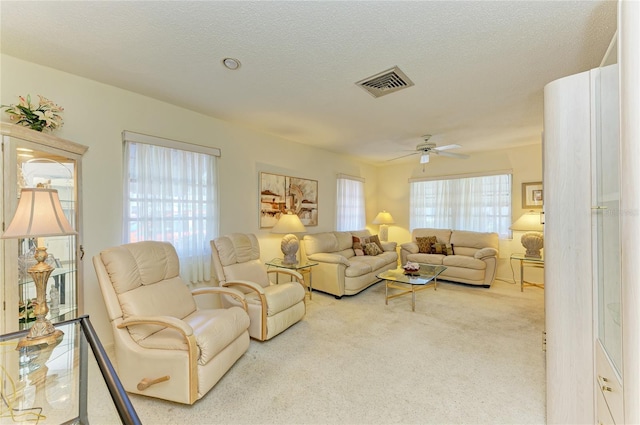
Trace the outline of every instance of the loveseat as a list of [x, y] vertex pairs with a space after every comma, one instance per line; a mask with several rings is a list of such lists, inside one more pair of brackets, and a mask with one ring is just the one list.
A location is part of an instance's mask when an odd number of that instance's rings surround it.
[[347, 295], [354, 295], [379, 281], [376, 275], [384, 271], [398, 267], [398, 255], [396, 251], [397, 242], [379, 242], [382, 252], [375, 255], [356, 255], [356, 251], [361, 254], [359, 245], [354, 251], [354, 237], [366, 243], [367, 239], [373, 237], [368, 230], [353, 232], [327, 232], [305, 235], [301, 244], [301, 257], [303, 262], [308, 260], [319, 264], [313, 267], [313, 288], [333, 295], [337, 298]]
[[412, 242], [401, 244], [401, 263], [405, 265], [407, 261], [434, 265], [442, 265], [448, 267], [439, 277], [439, 279], [482, 286], [488, 288], [494, 281], [497, 269], [499, 242], [498, 234], [444, 229], [417, 228], [412, 231]]

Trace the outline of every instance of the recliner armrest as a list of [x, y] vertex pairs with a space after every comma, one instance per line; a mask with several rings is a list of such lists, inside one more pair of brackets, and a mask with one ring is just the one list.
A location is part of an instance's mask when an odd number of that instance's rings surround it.
[[419, 248], [417, 244], [418, 243], [412, 242], [407, 242], [409, 243], [405, 243], [401, 244], [401, 248], [407, 251], [412, 254], [419, 253]]
[[318, 253], [308, 256], [308, 259], [314, 261], [326, 263], [341, 264], [346, 265], [344, 266], [349, 266], [350, 264], [347, 258], [343, 256], [338, 254], [328, 253]]
[[172, 328], [177, 330], [187, 337], [193, 335], [193, 329], [184, 321], [171, 316], [132, 316], [123, 320], [117, 327], [122, 328], [137, 325], [158, 325]]
[[235, 280], [233, 281], [228, 281], [221, 284], [222, 288], [223, 287], [244, 286], [262, 295], [264, 295], [264, 288], [260, 285], [256, 283], [251, 281], [241, 280]]
[[194, 296], [198, 295], [207, 294], [224, 294], [229, 295], [235, 298], [242, 303], [244, 310], [248, 312], [248, 308], [245, 297], [244, 293], [235, 289], [228, 287], [204, 287], [202, 288], [198, 288], [191, 291]]

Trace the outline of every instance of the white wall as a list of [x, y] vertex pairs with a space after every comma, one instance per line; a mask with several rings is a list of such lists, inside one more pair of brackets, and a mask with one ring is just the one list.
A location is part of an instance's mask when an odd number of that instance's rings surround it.
[[[1, 55], [0, 104], [16, 104], [18, 95], [43, 95], [64, 107], [64, 125], [55, 135], [90, 147], [83, 159], [82, 200], [84, 223], [82, 237], [85, 251], [84, 266], [84, 313], [90, 314], [93, 324], [104, 344], [111, 344], [112, 338], [91, 258], [105, 248], [121, 244], [122, 224], [122, 150], [121, 131], [128, 130], [198, 144], [221, 148], [220, 170], [221, 206], [220, 234], [235, 232], [256, 233], [260, 239], [263, 260], [281, 256], [280, 245], [282, 235], [270, 234], [267, 229], [259, 230], [259, 171], [265, 171], [318, 180], [319, 198], [319, 225], [307, 228], [311, 233], [335, 229], [336, 174], [344, 173], [366, 178], [367, 220], [372, 221], [377, 211], [376, 182], [376, 168], [346, 157], [251, 131], [188, 110], [110, 86], [7, 56]], [[0, 120], [9, 122], [8, 115], [2, 112]]]
[[[335, 206], [336, 174], [343, 173], [366, 178], [367, 223], [382, 209], [389, 210], [397, 222], [389, 228], [389, 240], [401, 243], [409, 240], [408, 178], [426, 175], [443, 175], [512, 168], [514, 172], [513, 217], [521, 215], [520, 182], [541, 181], [541, 147], [537, 145], [474, 155], [469, 160], [456, 160], [442, 157], [434, 158], [422, 175], [422, 167], [416, 163], [392, 165], [378, 168], [350, 158], [252, 131], [200, 114], [127, 91], [0, 54], [0, 104], [16, 104], [18, 95], [43, 95], [64, 107], [65, 124], [55, 135], [89, 146], [89, 150], [83, 159], [83, 245], [85, 250], [84, 269], [84, 313], [89, 314], [103, 343], [111, 344], [112, 337], [91, 259], [103, 249], [121, 244], [122, 208], [122, 152], [121, 131], [128, 130], [198, 144], [217, 147], [223, 151], [220, 161], [221, 215], [220, 234], [235, 232], [255, 232], [260, 239], [263, 261], [281, 255], [279, 248], [281, 236], [259, 229], [259, 172], [263, 171], [319, 180], [319, 225], [308, 228], [309, 232], [329, 231], [335, 229]], [[511, 279], [507, 258], [510, 251], [503, 250], [498, 276]], [[1, 113], [0, 119], [8, 123], [8, 115]], [[379, 226], [371, 225], [369, 229], [376, 233]], [[510, 249], [510, 241], [505, 241], [503, 246]]]

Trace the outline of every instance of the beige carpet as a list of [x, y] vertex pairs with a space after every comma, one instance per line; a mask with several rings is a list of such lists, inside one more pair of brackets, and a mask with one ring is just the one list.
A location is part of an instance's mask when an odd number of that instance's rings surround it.
[[308, 301], [305, 319], [272, 340], [263, 343], [252, 341], [248, 351], [207, 395], [191, 407], [135, 395], [130, 397], [143, 424], [517, 424], [545, 422], [545, 379], [542, 334], [544, 326], [544, 289], [532, 287], [521, 293], [518, 285], [497, 281], [490, 289], [440, 282], [437, 291], [428, 290], [417, 294], [416, 312], [411, 312], [409, 296], [393, 299], [384, 305], [384, 283], [379, 283], [358, 295], [337, 300], [332, 296], [314, 292], [313, 300]]

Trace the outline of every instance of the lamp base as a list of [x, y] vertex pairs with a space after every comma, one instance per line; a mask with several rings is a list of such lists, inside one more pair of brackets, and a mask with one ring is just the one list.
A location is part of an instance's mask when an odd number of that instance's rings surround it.
[[[55, 329], [53, 332], [42, 336], [31, 337], [28, 335], [20, 340], [17, 345], [16, 349], [29, 346], [47, 344], [45, 345], [50, 345], [57, 344], [63, 337], [64, 334], [61, 330]], [[35, 323], [31, 328], [35, 327]], [[50, 324], [48, 320], [46, 321]]]
[[281, 243], [281, 250], [284, 255], [283, 264], [291, 265], [297, 263], [297, 253], [299, 246], [299, 241], [297, 237], [293, 234], [288, 234], [283, 237]]
[[540, 232], [527, 232], [522, 235], [521, 240], [522, 245], [526, 250], [525, 257], [535, 258], [538, 259], [542, 258], [540, 251], [543, 247], [543, 234]]
[[380, 240], [384, 242], [388, 241], [388, 225], [384, 224], [381, 224], [379, 228], [379, 236]]
[[21, 339], [18, 344], [17, 349], [27, 346], [43, 344], [49, 345], [57, 342], [63, 336], [63, 332], [55, 328], [51, 322], [45, 317], [49, 311], [46, 301], [46, 286], [50, 275], [54, 268], [45, 262], [48, 256], [45, 247], [37, 247], [35, 257], [38, 263], [27, 270], [34, 281], [36, 289], [36, 299], [34, 309], [36, 320], [31, 327], [27, 336]]

